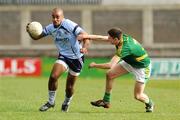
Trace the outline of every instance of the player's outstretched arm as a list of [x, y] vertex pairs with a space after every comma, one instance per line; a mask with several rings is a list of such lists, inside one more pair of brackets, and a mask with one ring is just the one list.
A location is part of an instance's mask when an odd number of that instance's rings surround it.
[[116, 54], [115, 56], [113, 56], [110, 62], [98, 64], [94, 62], [93, 62], [89, 64], [89, 68], [96, 68], [105, 69], [109, 69], [113, 67], [113, 66], [117, 64], [120, 59]]
[[100, 63], [100, 64], [93, 62], [92, 61], [89, 65], [89, 68], [95, 68], [106, 69], [110, 69], [111, 67], [109, 62], [107, 63]]
[[34, 40], [38, 40], [45, 36], [43, 32], [38, 36], [34, 37], [30, 34], [29, 28], [29, 24], [30, 24], [29, 22], [26, 26], [26, 30], [31, 38]]
[[98, 41], [107, 41], [108, 43], [108, 36], [96, 35], [91, 35], [85, 34], [83, 35], [78, 35], [77, 38], [79, 40], [88, 39]]

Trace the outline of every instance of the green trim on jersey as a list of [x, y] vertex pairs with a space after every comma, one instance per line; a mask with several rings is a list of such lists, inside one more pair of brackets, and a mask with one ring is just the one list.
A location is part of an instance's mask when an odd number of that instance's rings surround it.
[[123, 60], [132, 66], [136, 68], [146, 68], [150, 63], [150, 58], [148, 56], [147, 52], [145, 50], [135, 39], [128, 35], [124, 34], [123, 35], [121, 41], [122, 39], [122, 41], [120, 45], [116, 46], [116, 55], [120, 57]]

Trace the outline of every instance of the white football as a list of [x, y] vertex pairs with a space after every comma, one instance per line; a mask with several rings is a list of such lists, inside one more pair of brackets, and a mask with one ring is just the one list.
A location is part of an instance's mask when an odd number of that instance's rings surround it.
[[42, 33], [43, 29], [42, 25], [38, 22], [36, 21], [31, 22], [28, 26], [28, 31], [31, 35], [32, 37], [36, 38]]

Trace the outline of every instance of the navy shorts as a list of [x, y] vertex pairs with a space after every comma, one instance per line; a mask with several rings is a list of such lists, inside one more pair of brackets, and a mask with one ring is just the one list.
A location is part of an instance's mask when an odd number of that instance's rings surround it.
[[61, 64], [68, 70], [69, 70], [69, 72], [71, 75], [78, 76], [80, 73], [82, 69], [84, 62], [84, 56], [80, 57], [82, 58], [76, 59], [71, 59], [66, 57], [62, 55], [59, 55], [58, 58], [59, 59], [55, 62]]

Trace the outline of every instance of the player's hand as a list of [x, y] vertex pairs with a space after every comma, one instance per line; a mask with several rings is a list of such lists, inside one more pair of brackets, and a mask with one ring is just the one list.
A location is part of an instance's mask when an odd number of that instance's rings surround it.
[[84, 54], [88, 54], [88, 52], [87, 48], [82, 48], [81, 47], [80, 52]]
[[26, 28], [26, 30], [31, 38], [34, 40], [37, 40], [41, 38], [42, 37], [44, 36], [40, 36], [36, 38], [31, 35], [29, 31], [29, 27], [30, 23], [27, 23]]
[[96, 64], [95, 62], [91, 62], [89, 65], [89, 68], [94, 68]]
[[29, 24], [30, 24], [29, 22], [26, 26], [26, 30], [29, 34]]

